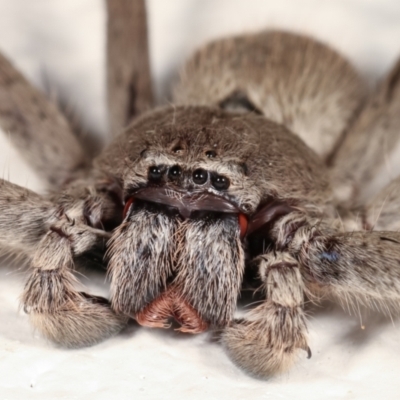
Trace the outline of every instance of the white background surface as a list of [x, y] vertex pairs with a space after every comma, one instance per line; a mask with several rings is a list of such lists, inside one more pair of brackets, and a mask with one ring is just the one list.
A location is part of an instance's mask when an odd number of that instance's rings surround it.
[[[27, 318], [18, 308], [18, 298], [23, 286], [24, 274], [3, 264], [0, 268], [0, 399], [159, 399], [163, 398], [216, 399], [400, 399], [400, 322], [372, 314], [363, 317], [351, 316], [332, 304], [310, 310], [310, 345], [314, 355], [311, 360], [302, 359], [290, 372], [267, 381], [254, 380], [235, 367], [208, 334], [192, 337], [184, 336], [171, 332], [139, 329], [133, 324], [119, 336], [94, 347], [80, 350], [66, 350], [55, 348], [31, 331]], [[400, 53], [400, 1], [394, 0], [150, 0], [149, 6], [152, 67], [159, 101], [165, 100], [169, 81], [177, 75], [178, 67], [194, 48], [208, 39], [231, 33], [238, 33], [267, 27], [284, 28], [313, 35], [337, 48], [355, 63], [371, 84], [386, 71]], [[0, 0], [0, 48], [38, 87], [48, 80], [54, 94], [65, 98], [81, 115], [88, 127], [105, 140], [107, 128], [104, 93], [104, 66], [105, 10], [101, 0]], [[12, 181], [39, 191], [43, 189], [39, 181], [7, 143], [6, 134], [0, 135], [0, 174]], [[105, 291], [104, 276], [91, 276], [91, 286], [97, 294]]]

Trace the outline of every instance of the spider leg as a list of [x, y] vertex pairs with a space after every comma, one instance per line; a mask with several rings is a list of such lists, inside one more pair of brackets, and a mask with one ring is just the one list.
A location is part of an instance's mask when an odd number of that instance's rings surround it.
[[342, 232], [337, 220], [314, 218], [304, 215], [293, 213], [282, 217], [271, 231], [276, 246], [286, 251], [299, 263], [307, 291], [307, 295], [333, 294], [344, 306], [352, 306], [355, 301], [372, 307], [380, 306], [383, 311], [397, 310], [400, 299], [400, 233], [388, 231], [364, 231]]
[[271, 231], [271, 236], [274, 240], [277, 248], [286, 250], [299, 264], [308, 292], [316, 294], [332, 294], [345, 306], [352, 306], [353, 302], [359, 302], [371, 307], [380, 306], [383, 311], [398, 309], [398, 305], [400, 301], [400, 233], [387, 231], [363, 231], [343, 232], [337, 220], [314, 218], [298, 213], [291, 213], [281, 218]]
[[[396, 64], [375, 91], [357, 119], [350, 129], [333, 159], [332, 176], [333, 187], [339, 201], [350, 203], [350, 205], [361, 202], [363, 203], [386, 184], [389, 181], [395, 167], [399, 173], [397, 149], [399, 149], [400, 103], [400, 58]], [[381, 177], [383, 171], [385, 176]]]
[[392, 181], [377, 194], [365, 207], [365, 223], [366, 227], [370, 227], [374, 230], [379, 230], [400, 231], [400, 177], [398, 177]]
[[275, 373], [285, 370], [291, 366], [296, 359], [300, 349], [311, 355], [307, 342], [307, 331], [303, 303], [303, 297], [304, 285], [298, 262], [287, 253], [275, 252], [277, 253], [268, 253], [258, 257], [259, 275], [263, 282], [263, 289], [266, 295], [266, 301], [246, 315], [244, 319], [237, 320], [229, 327], [225, 329], [222, 338], [223, 345], [233, 361], [253, 375], [261, 377], [267, 377]]
[[32, 86], [13, 66], [4, 56], [0, 54], [0, 126], [7, 133], [10, 140], [18, 149], [24, 157], [36, 171], [50, 186], [58, 187], [86, 168], [86, 159], [81, 147], [66, 119], [56, 106], [51, 102], [37, 89]]
[[382, 231], [400, 231], [400, 177], [393, 180], [368, 202], [364, 205], [348, 210], [340, 210], [340, 214], [344, 229], [347, 231], [375, 230]]
[[153, 102], [149, 60], [145, 0], [107, 0], [108, 19], [107, 40], [107, 68], [108, 102], [111, 135], [116, 135], [123, 128], [129, 124], [133, 117], [149, 109]]
[[30, 318], [31, 322], [37, 330], [47, 338], [56, 343], [68, 347], [80, 347], [94, 344], [118, 333], [126, 324], [127, 318], [116, 314], [111, 308], [109, 303], [106, 299], [88, 294], [79, 290], [77, 281], [72, 272], [74, 255], [92, 246], [94, 232], [85, 225], [74, 224], [68, 221], [52, 226], [49, 231], [41, 240], [34, 255], [31, 266], [33, 271], [25, 286], [22, 298], [22, 303]]
[[253, 35], [246, 35], [214, 41], [195, 53], [186, 64], [181, 75], [181, 81], [175, 90], [175, 99], [178, 104], [193, 105], [214, 105], [235, 112], [255, 112], [263, 115], [273, 121], [284, 125], [297, 135], [324, 159], [328, 157], [336, 146], [346, 128], [358, 112], [367, 92], [365, 84], [356, 71], [341, 55], [321, 43], [308, 37], [277, 31], [268, 31]]
[[371, 307], [378, 307], [385, 312], [398, 309], [400, 301], [400, 232], [371, 231], [369, 232], [361, 232], [343, 233], [326, 236], [314, 233], [310, 238], [298, 247], [296, 257], [302, 265], [302, 271], [310, 291], [315, 290], [334, 295], [345, 307], [352, 306], [353, 302], [359, 302]]
[[269, 232], [269, 239], [273, 240], [276, 251], [261, 255], [256, 258], [259, 264], [259, 273], [266, 295], [266, 301], [239, 321], [227, 328], [223, 335], [223, 342], [230, 356], [235, 362], [255, 375], [266, 376], [284, 369], [294, 361], [298, 349], [309, 350], [307, 343], [305, 318], [302, 306], [304, 293], [311, 299], [317, 299], [322, 295], [330, 295], [336, 299], [346, 308], [350, 310], [359, 303], [379, 310], [388, 314], [397, 310], [400, 300], [400, 233], [387, 231], [369, 231], [341, 232], [338, 220], [324, 220], [317, 216], [312, 218], [299, 212], [292, 212], [280, 218]]
[[112, 204], [98, 194], [90, 194], [87, 182], [82, 183], [85, 192], [76, 187], [70, 187], [71, 193], [65, 192], [60, 198], [49, 200], [21, 187], [0, 179], [0, 246], [18, 253], [23, 252], [30, 261], [32, 271], [24, 290], [22, 303], [34, 326], [45, 336], [55, 342], [66, 346], [75, 347], [93, 344], [120, 331], [127, 321], [125, 317], [118, 316], [112, 310], [107, 300], [84, 293], [78, 289], [78, 283], [72, 272], [74, 265], [74, 257], [91, 250], [100, 241], [108, 239], [109, 233], [94, 227], [99, 220], [112, 219]]
[[41, 237], [45, 234], [49, 227], [52, 216], [55, 210], [53, 204], [37, 194], [27, 189], [14, 184], [5, 180], [0, 179], [0, 247], [7, 248], [19, 252], [23, 252], [27, 255], [32, 253]]

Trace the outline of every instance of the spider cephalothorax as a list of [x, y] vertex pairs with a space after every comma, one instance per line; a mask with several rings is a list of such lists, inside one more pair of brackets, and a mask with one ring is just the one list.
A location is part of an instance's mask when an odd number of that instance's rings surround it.
[[[109, 99], [112, 133], [127, 126], [97, 158], [90, 160], [60, 111], [26, 81], [5, 58], [0, 58], [0, 121], [51, 188], [43, 197], [3, 180], [0, 184], [0, 245], [28, 257], [32, 269], [21, 300], [38, 331], [58, 344], [74, 347], [93, 344], [119, 332], [131, 317], [147, 327], [168, 327], [172, 319], [178, 322], [181, 331], [195, 333], [218, 327], [225, 350], [237, 364], [256, 376], [265, 376], [289, 367], [299, 350], [311, 356], [303, 307], [305, 296], [314, 301], [328, 293], [344, 303], [350, 301], [398, 306], [400, 299], [400, 258], [399, 209], [400, 187], [398, 178], [366, 202], [362, 195], [362, 185], [374, 176], [372, 165], [385, 163], [379, 146], [369, 147], [369, 142], [386, 135], [393, 144], [398, 138], [400, 108], [399, 63], [368, 100], [364, 83], [352, 66], [332, 49], [310, 38], [283, 32], [267, 32], [217, 41], [198, 51], [184, 67], [181, 82], [175, 87], [175, 104], [141, 114], [151, 103], [144, 5], [143, 1], [109, 0], [108, 5]], [[104, 255], [111, 283], [111, 301], [79, 291], [73, 269], [76, 258], [85, 253], [90, 258], [95, 251]], [[246, 271], [254, 272], [262, 302], [242, 318], [235, 319], [236, 304]]]
[[[320, 161], [300, 140], [281, 126], [265, 122], [264, 118], [255, 116], [238, 117], [213, 108], [197, 107], [163, 108], [143, 117], [119, 138], [96, 163], [98, 168], [121, 179], [128, 205], [124, 222], [114, 233], [111, 241], [109, 266], [112, 279], [114, 309], [129, 315], [135, 315], [160, 295], [162, 300], [162, 320], [166, 320], [164, 292], [170, 285], [179, 299], [193, 306], [207, 323], [224, 326], [232, 320], [241, 285], [245, 261], [243, 245], [248, 229], [253, 230], [252, 217], [263, 218], [270, 208], [264, 206], [272, 200], [302, 207], [326, 208], [331, 195]], [[110, 162], [117, 155], [124, 158], [124, 163], [115, 170]], [[314, 171], [301, 180], [294, 178], [299, 170]], [[148, 309], [154, 320], [154, 305]], [[270, 222], [267, 217], [257, 229]], [[284, 152], [291, 157], [285, 158], [278, 156]], [[288, 181], [293, 182], [288, 193]]]

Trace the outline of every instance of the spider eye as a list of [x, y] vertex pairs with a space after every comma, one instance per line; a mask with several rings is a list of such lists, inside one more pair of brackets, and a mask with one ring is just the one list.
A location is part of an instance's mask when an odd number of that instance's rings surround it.
[[212, 186], [213, 185], [215, 189], [220, 190], [225, 190], [229, 188], [230, 184], [230, 182], [228, 178], [224, 176], [216, 174], [211, 177]]
[[179, 178], [182, 174], [182, 169], [177, 165], [174, 166], [169, 169], [169, 170], [168, 174], [171, 179], [175, 179]]
[[149, 168], [148, 172], [148, 176], [149, 180], [154, 181], [160, 181], [162, 177], [163, 173], [162, 168], [159, 166], [153, 166]]
[[215, 158], [217, 155], [215, 151], [211, 150], [207, 151], [205, 152], [207, 153], [205, 153], [208, 158]]
[[178, 145], [176, 146], [172, 149], [173, 154], [174, 153], [177, 154], [181, 154], [183, 151], [183, 147], [179, 145]]
[[193, 173], [193, 180], [195, 184], [201, 185], [207, 182], [208, 178], [208, 174], [206, 170], [202, 169], [196, 169]]

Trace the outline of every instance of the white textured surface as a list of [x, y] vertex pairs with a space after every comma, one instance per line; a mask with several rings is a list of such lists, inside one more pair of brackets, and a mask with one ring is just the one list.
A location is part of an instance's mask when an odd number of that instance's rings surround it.
[[[133, 325], [120, 335], [95, 347], [79, 350], [64, 350], [53, 347], [31, 331], [27, 317], [18, 308], [18, 298], [23, 286], [24, 275], [3, 265], [0, 269], [0, 399], [154, 399], [166, 398], [213, 399], [374, 399], [379, 398], [396, 399], [400, 397], [400, 361], [399, 320], [394, 322], [373, 314], [363, 318], [352, 316], [329, 304], [310, 312], [310, 343], [313, 353], [312, 360], [303, 359], [288, 373], [265, 382], [251, 379], [231, 364], [219, 346], [207, 335], [188, 337], [171, 332], [140, 329]], [[372, 81], [383, 74], [400, 54], [400, 2], [396, 0], [245, 0], [149, 0], [149, 6], [153, 70], [159, 98], [164, 100], [168, 81], [177, 74], [177, 68], [194, 48], [208, 39], [230, 33], [237, 33], [267, 27], [284, 28], [311, 34], [333, 45], [349, 57]], [[36, 85], [43, 85], [45, 76], [53, 88], [79, 110], [88, 126], [104, 137], [106, 126], [104, 99], [104, 30], [105, 14], [101, 0], [0, 0], [0, 47]], [[0, 135], [0, 174], [14, 182], [40, 191], [40, 182], [7, 144], [5, 135]], [[91, 276], [91, 287], [97, 292], [105, 291], [102, 276]]]

